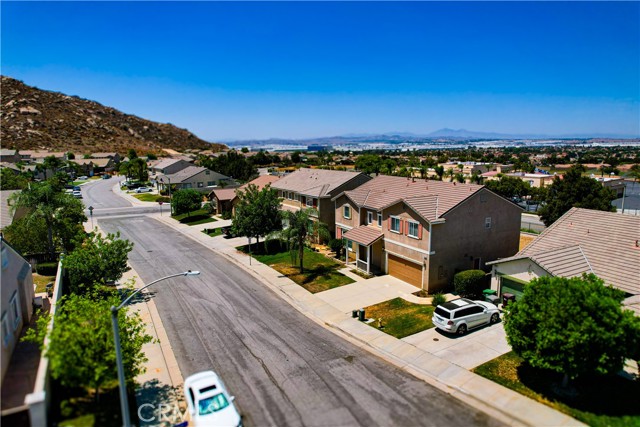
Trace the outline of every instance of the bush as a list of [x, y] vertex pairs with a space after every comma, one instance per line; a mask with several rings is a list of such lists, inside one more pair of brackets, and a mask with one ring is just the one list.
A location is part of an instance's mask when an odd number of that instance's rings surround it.
[[43, 263], [38, 263], [36, 267], [36, 272], [41, 275], [46, 276], [56, 276], [58, 267], [58, 263], [56, 262], [41, 262]]
[[214, 210], [213, 205], [209, 202], [208, 202], [203, 205], [203, 209], [209, 214], [213, 214]]
[[432, 298], [432, 306], [436, 307], [437, 306], [445, 303], [446, 302], [446, 298], [445, 295], [439, 292], [435, 294], [434, 294]]
[[221, 215], [222, 219], [226, 220], [231, 219], [232, 219], [232, 213], [229, 211], [224, 211]]
[[483, 270], [467, 270], [457, 273], [454, 277], [454, 288], [456, 293], [462, 297], [474, 299], [480, 299], [482, 296], [482, 291], [488, 287], [488, 276]]
[[335, 252], [337, 258], [340, 258], [344, 245], [343, 240], [341, 239], [331, 239], [329, 242], [329, 246], [332, 251]]

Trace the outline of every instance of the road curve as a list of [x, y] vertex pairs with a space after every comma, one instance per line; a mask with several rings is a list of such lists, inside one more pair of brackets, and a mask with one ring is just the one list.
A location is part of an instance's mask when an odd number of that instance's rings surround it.
[[170, 227], [148, 217], [124, 218], [100, 218], [100, 225], [107, 232], [121, 231], [121, 236], [136, 243], [129, 260], [144, 282], [188, 269], [198, 269], [203, 273], [198, 277], [172, 279], [155, 286], [153, 295], [183, 376], [207, 369], [218, 371], [235, 397], [248, 426], [497, 426], [499, 422], [328, 331], [304, 316], [244, 270]]

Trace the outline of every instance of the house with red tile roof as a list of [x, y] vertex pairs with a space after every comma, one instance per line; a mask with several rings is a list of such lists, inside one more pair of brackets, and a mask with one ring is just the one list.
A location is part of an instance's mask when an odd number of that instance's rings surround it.
[[354, 189], [342, 192], [333, 198], [335, 205], [336, 237], [345, 239], [347, 250], [346, 262], [365, 272], [390, 274], [430, 293], [448, 290], [455, 273], [469, 269], [485, 269], [488, 261], [515, 254], [518, 249], [522, 210], [516, 205], [493, 193], [481, 185], [415, 179], [382, 175]]
[[237, 188], [217, 188], [209, 193], [208, 197], [211, 202], [214, 209], [214, 213], [218, 214], [222, 214], [226, 212], [233, 214], [235, 213], [235, 205], [237, 201], [237, 191], [244, 191], [251, 184], [256, 186], [258, 190], [262, 190], [265, 186], [270, 185], [277, 181], [281, 177], [272, 175], [262, 175], [257, 178]]
[[606, 284], [618, 288], [637, 301], [640, 296], [640, 217], [631, 215], [580, 208], [572, 208], [557, 220], [530, 244], [514, 256], [497, 260], [489, 263], [492, 267], [492, 286], [499, 294], [510, 293], [518, 299], [522, 294], [525, 286], [533, 279], [544, 276], [579, 277], [585, 273], [592, 273], [604, 280]]

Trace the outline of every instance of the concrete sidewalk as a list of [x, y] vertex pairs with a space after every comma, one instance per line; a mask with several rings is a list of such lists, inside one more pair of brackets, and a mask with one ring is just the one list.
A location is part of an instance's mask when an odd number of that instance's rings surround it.
[[[302, 313], [322, 326], [328, 328], [358, 346], [364, 348], [434, 386], [460, 399], [466, 403], [510, 425], [541, 426], [580, 426], [585, 425], [566, 415], [471, 372], [463, 366], [470, 364], [463, 357], [455, 362], [448, 359], [454, 353], [450, 347], [457, 344], [445, 344], [433, 340], [433, 329], [404, 340], [397, 339], [352, 318], [349, 312], [353, 308], [347, 300], [351, 292], [359, 294], [363, 281], [358, 280], [355, 284], [344, 286], [344, 297], [339, 293], [328, 298], [332, 303], [327, 302], [327, 295], [312, 294], [283, 275], [254, 259], [250, 261], [248, 255], [237, 251], [234, 247], [248, 243], [245, 238], [227, 239], [223, 236], [209, 237], [201, 231], [205, 228], [212, 228], [210, 224], [195, 226], [184, 225], [168, 217], [155, 214], [150, 216], [178, 230], [212, 250], [223, 255], [252, 274]], [[491, 356], [492, 352], [498, 354], [505, 351], [504, 343], [496, 342], [493, 348], [485, 344], [481, 334], [472, 334], [462, 339], [477, 340], [475, 347]], [[486, 328], [486, 333], [499, 333], [496, 329]], [[347, 289], [357, 285], [355, 292]]]

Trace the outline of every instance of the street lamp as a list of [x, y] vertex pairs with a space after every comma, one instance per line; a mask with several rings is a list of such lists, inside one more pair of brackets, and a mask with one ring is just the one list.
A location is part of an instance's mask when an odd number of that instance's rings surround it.
[[170, 178], [165, 175], [159, 179], [163, 182], [164, 185], [164, 179], [166, 178], [168, 182], [169, 186], [168, 186], [170, 202], [170, 213], [171, 217], [173, 215], [173, 211], [172, 200], [171, 185]]
[[91, 226], [93, 232], [94, 227], [93, 222], [93, 212], [94, 208], [93, 206], [89, 206], [88, 211], [89, 209], [91, 221]]
[[124, 369], [122, 357], [118, 323], [118, 311], [128, 303], [134, 296], [155, 283], [171, 278], [181, 276], [197, 276], [201, 272], [188, 270], [188, 271], [170, 275], [153, 281], [141, 288], [137, 290], [124, 300], [118, 307], [112, 306], [111, 309], [111, 315], [114, 337], [118, 374], [120, 399], [123, 422], [125, 427], [131, 427], [130, 420]]

